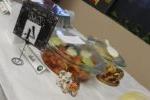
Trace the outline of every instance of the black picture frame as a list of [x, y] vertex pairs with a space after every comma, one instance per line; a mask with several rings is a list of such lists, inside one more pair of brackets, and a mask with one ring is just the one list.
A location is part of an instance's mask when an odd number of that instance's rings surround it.
[[[33, 45], [39, 49], [42, 49], [47, 44], [52, 33], [55, 27], [58, 20], [58, 19], [55, 15], [51, 10], [51, 7], [45, 6], [34, 2], [28, 1], [24, 1], [22, 7], [20, 11], [20, 13], [15, 26], [13, 33], [19, 37]], [[25, 26], [27, 22], [28, 21], [32, 22], [36, 24], [41, 27], [40, 28], [38, 36], [37, 36], [35, 41], [34, 43], [32, 42], [27, 38], [23, 38], [22, 35], [24, 34], [23, 32], [25, 28]]]

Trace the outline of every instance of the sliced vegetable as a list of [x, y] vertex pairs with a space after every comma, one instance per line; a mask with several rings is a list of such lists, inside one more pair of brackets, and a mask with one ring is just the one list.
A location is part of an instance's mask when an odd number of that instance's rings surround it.
[[92, 55], [89, 51], [83, 50], [80, 52], [81, 57], [86, 58], [90, 58]]
[[88, 66], [93, 67], [94, 65], [94, 64], [91, 59], [92, 58], [88, 58], [84, 57], [85, 58], [82, 58], [83, 63], [87, 65]]
[[67, 54], [68, 54], [72, 56], [77, 56], [77, 51], [72, 47], [70, 47], [66, 50]]
[[49, 40], [50, 45], [52, 43], [57, 46], [61, 45], [62, 43], [62, 41], [57, 37], [51, 37], [50, 42]]

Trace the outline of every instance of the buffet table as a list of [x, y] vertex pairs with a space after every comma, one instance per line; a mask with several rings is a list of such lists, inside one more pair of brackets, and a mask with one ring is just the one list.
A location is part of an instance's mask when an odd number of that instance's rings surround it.
[[99, 82], [95, 79], [90, 80], [86, 83], [82, 84], [78, 94], [75, 98], [67, 94], [63, 94], [60, 89], [56, 84], [56, 77], [52, 72], [46, 71], [40, 74], [37, 74], [32, 67], [28, 61], [23, 57], [23, 59], [25, 63], [23, 66], [17, 66], [13, 64], [12, 65], [11, 58], [14, 57], [19, 56], [20, 52], [17, 46], [18, 44], [17, 42], [23, 43], [21, 40], [17, 39], [13, 33], [12, 33], [18, 16], [21, 5], [15, 2], [13, 2], [12, 6], [13, 8], [12, 13], [10, 16], [6, 15], [0, 15], [0, 38], [1, 36], [0, 43], [0, 47], [1, 45], [0, 52], [0, 83], [6, 96], [7, 100], [60, 100], [58, 99], [65, 100], [85, 100], [83, 99], [90, 100], [118, 100], [119, 96], [129, 91], [138, 91], [148, 96], [150, 96], [150, 92], [141, 85], [131, 76], [126, 72], [124, 71], [125, 75], [120, 84], [118, 87], [111, 87]]

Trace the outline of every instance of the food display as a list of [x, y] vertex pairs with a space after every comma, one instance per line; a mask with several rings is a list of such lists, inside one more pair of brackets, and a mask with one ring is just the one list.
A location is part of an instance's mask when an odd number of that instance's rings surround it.
[[62, 58], [62, 56], [58, 54], [53, 50], [45, 50], [42, 56], [43, 59], [46, 64], [47, 64], [48, 68], [58, 75], [61, 70], [65, 70], [71, 72], [73, 74], [73, 78], [76, 79], [81, 80], [79, 81], [84, 81], [88, 80], [90, 76], [89, 77], [89, 73], [85, 72], [80, 69], [79, 69], [77, 65], [73, 64]]
[[[91, 100], [93, 98], [99, 99], [103, 99], [102, 95], [97, 95], [99, 89], [104, 90], [107, 94], [107, 89], [113, 90], [107, 86], [105, 91], [103, 87], [97, 89], [98, 83], [103, 83], [107, 85], [115, 87], [115, 86], [119, 86], [121, 80], [124, 76], [124, 72], [121, 67], [126, 67], [125, 61], [116, 49], [110, 44], [108, 40], [103, 41], [93, 38], [89, 38], [85, 37], [74, 29], [71, 23], [71, 13], [68, 11], [64, 11], [61, 7], [57, 5], [52, 3], [52, 13], [45, 13], [45, 10], [41, 10], [38, 8], [32, 7], [32, 3], [28, 5], [31, 6], [31, 9], [25, 9], [28, 10], [33, 10], [28, 17], [39, 14], [34, 18], [29, 18], [31, 22], [25, 26], [31, 25], [28, 27], [32, 26], [32, 31], [35, 31], [33, 27], [31, 21], [38, 25], [42, 25], [39, 30], [39, 34], [35, 32], [37, 35], [36, 39], [32, 45], [39, 49], [38, 53], [30, 48], [25, 46], [31, 41], [32, 36], [30, 36], [30, 28], [28, 34], [25, 38], [27, 42], [24, 47], [21, 55], [24, 54], [28, 59], [32, 60], [30, 64], [34, 63], [33, 67], [38, 71], [42, 70], [44, 68], [53, 73], [57, 76], [56, 84], [60, 89], [61, 92], [65, 94], [70, 94], [73, 98], [77, 95], [81, 85], [83, 87], [84, 91], [80, 91], [80, 93], [83, 92], [79, 97], [83, 96], [84, 99], [88, 94]], [[144, 95], [136, 92], [130, 92], [122, 95], [118, 100], [147, 100]], [[43, 17], [42, 22], [37, 16]], [[49, 24], [43, 24], [43, 18], [45, 22]], [[38, 61], [39, 60], [38, 64], [35, 60], [36, 57]], [[116, 93], [120, 93], [124, 91], [122, 90]], [[112, 94], [108, 92], [108, 95], [112, 96]], [[21, 33], [26, 35], [26, 32]], [[51, 14], [52, 18], [48, 16]], [[29, 55], [29, 48], [31, 52]], [[42, 12], [41, 13], [37, 11], [39, 10]], [[52, 23], [54, 25], [48, 25]], [[46, 26], [48, 28], [42, 28]], [[41, 4], [40, 8], [43, 7]], [[34, 67], [34, 65], [37, 66], [38, 67]], [[58, 19], [58, 23], [56, 23], [57, 21]], [[50, 28], [52, 28], [51, 30], [50, 32]], [[30, 37], [29, 39], [26, 37]], [[33, 55], [30, 54], [33, 53]], [[37, 65], [39, 65], [40, 62], [40, 66]], [[52, 77], [49, 78], [52, 79]], [[33, 33], [34, 36], [34, 32]], [[124, 86], [123, 89], [124, 90]]]
[[[64, 93], [69, 93], [73, 96], [75, 96], [76, 95], [79, 88], [79, 84], [82, 82], [83, 83], [87, 81], [93, 77], [96, 77], [98, 81], [99, 81], [111, 86], [118, 86], [120, 82], [120, 81], [124, 75], [124, 73], [121, 69], [117, 67], [116, 59], [120, 58], [120, 56], [118, 52], [113, 49], [113, 52], [111, 52], [112, 48], [110, 47], [109, 46], [110, 51], [108, 53], [107, 48], [105, 43], [102, 44], [104, 45], [94, 44], [94, 45], [88, 41], [81, 42], [83, 43], [81, 44], [76, 44], [78, 43], [71, 40], [75, 37], [77, 38], [77, 37], [64, 31], [63, 30], [61, 34], [58, 35], [56, 30], [52, 35], [46, 48], [45, 50], [44, 48], [42, 55], [43, 62], [49, 67], [47, 68], [57, 74], [59, 78], [59, 80], [57, 83], [58, 85]], [[66, 82], [66, 80], [64, 80], [68, 77], [69, 77], [70, 81]], [[69, 40], [63, 40], [62, 37], [66, 39], [70, 39], [68, 37], [72, 38]], [[62, 73], [68, 73], [70, 74], [63, 74], [64, 76], [65, 77], [62, 77]], [[70, 75], [68, 76], [67, 76], [65, 75]], [[64, 32], [63, 36], [62, 35]], [[98, 48], [103, 48], [101, 49]]]
[[114, 65], [110, 65], [108, 66], [107, 66], [105, 71], [101, 74], [98, 74], [96, 77], [98, 80], [110, 86], [118, 86], [120, 82], [121, 79], [123, 78], [124, 74], [122, 70], [118, 68], [113, 66]]
[[43, 53], [42, 57], [45, 62], [51, 70], [57, 74], [58, 74], [60, 70], [65, 70], [69, 71], [73, 73], [73, 76], [77, 77], [81, 82], [87, 81], [91, 76], [91, 74], [97, 74], [101, 72], [101, 70], [103, 70], [105, 66], [105, 62], [97, 55], [96, 51], [95, 51], [86, 45], [87, 46], [79, 45], [81, 46], [77, 46], [70, 44], [66, 44], [61, 41], [58, 37], [54, 36], [50, 38], [50, 45], [49, 49], [45, 50]]

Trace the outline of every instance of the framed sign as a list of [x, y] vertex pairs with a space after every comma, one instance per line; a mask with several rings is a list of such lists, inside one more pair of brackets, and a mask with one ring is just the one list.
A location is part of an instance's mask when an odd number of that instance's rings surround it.
[[28, 1], [24, 2], [23, 1], [23, 5], [20, 12], [16, 25], [14, 29], [14, 34], [15, 34], [29, 43], [33, 45], [39, 49], [43, 48], [47, 43], [54, 29], [57, 22], [57, 18], [51, 10], [51, 7], [46, 7], [37, 3], [32, 2]]

